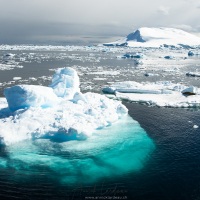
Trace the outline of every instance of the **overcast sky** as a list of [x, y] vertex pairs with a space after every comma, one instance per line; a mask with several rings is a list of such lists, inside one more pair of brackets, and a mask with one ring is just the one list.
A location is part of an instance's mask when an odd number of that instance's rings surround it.
[[112, 0], [0, 0], [0, 43], [21, 43], [33, 40], [64, 40], [71, 40], [84, 36], [87, 38], [94, 36], [94, 40], [99, 37], [103, 39], [110, 36], [118, 37], [119, 36], [124, 36], [138, 28], [143, 26], [154, 27], [164, 26], [171, 27], [176, 27], [191, 32], [200, 32], [200, 26], [199, 22], [200, 16], [200, 1], [196, 0]]

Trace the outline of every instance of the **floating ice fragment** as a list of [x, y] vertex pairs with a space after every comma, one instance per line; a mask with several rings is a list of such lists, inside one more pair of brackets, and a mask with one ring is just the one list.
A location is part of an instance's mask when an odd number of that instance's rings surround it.
[[182, 92], [182, 94], [190, 95], [194, 95], [198, 93], [198, 88], [197, 88], [193, 86], [189, 86], [191, 87], [186, 88], [180, 92]]
[[148, 73], [143, 74], [148, 77], [151, 76], [158, 76], [158, 74]]
[[171, 59], [170, 60], [175, 58], [172, 56], [166, 56], [163, 58], [167, 59]]
[[194, 125], [193, 128], [196, 129], [200, 127], [198, 125]]
[[188, 52], [188, 56], [194, 56], [194, 52], [190, 51]]
[[15, 80], [21, 80], [23, 78], [19, 77], [13, 77], [13, 80], [17, 81]]
[[136, 66], [137, 65], [143, 65], [144, 64], [142, 60], [138, 59], [136, 59], [134, 61]]
[[186, 73], [187, 76], [198, 77], [200, 77], [200, 72], [190, 72]]
[[[148, 105], [155, 105], [161, 107], [165, 106], [166, 107], [200, 107], [200, 96], [199, 89], [193, 86], [189, 87], [188, 87], [182, 84], [175, 84], [167, 81], [163, 82], [149, 83], [150, 82], [139, 83], [131, 81], [124, 81], [126, 82], [121, 82], [115, 83], [108, 87], [103, 88], [103, 92], [116, 95], [116, 98], [121, 99], [127, 100], [133, 102], [144, 103]], [[195, 94], [196, 95], [191, 95], [191, 94]]]
[[15, 54], [7, 53], [9, 54], [4, 54], [3, 59], [4, 60], [10, 60], [14, 58]]

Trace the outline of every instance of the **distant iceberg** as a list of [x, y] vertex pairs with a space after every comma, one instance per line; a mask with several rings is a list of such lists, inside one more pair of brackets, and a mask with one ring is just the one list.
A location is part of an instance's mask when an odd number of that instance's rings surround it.
[[116, 101], [109, 99], [103, 95], [92, 93], [81, 94], [79, 86], [79, 78], [76, 71], [71, 68], [64, 68], [62, 69], [58, 69], [53, 77], [50, 87], [31, 85], [18, 85], [5, 89], [4, 93], [6, 97], [7, 103], [4, 98], [1, 98], [0, 103], [0, 133], [1, 143], [9, 144], [28, 139], [32, 139], [45, 138], [61, 142], [71, 140], [81, 140], [86, 138], [92, 134], [95, 130], [103, 128], [110, 125], [115, 122], [123, 116], [127, 114], [127, 108], [118, 101]]
[[115, 42], [108, 43], [104, 43], [105, 46], [119, 46], [140, 47], [158, 47], [163, 46], [167, 47], [168, 46], [183, 46], [181, 47], [188, 46], [195, 46], [200, 45], [200, 37], [194, 35], [179, 29], [171, 28], [163, 28], [165, 27], [157, 28], [152, 28], [142, 27], [132, 33], [131, 33], [126, 37], [122, 39]]

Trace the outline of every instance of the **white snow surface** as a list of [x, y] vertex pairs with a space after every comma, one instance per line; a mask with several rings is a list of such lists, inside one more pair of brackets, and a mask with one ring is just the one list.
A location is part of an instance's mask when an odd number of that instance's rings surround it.
[[[114, 94], [117, 98], [139, 103], [144, 103], [148, 105], [152, 105], [162, 107], [181, 107], [185, 108], [190, 107], [200, 107], [200, 89], [192, 86], [189, 87], [182, 84], [175, 84], [169, 81], [150, 83], [149, 82], [139, 83], [131, 81], [128, 81], [124, 82], [120, 82], [112, 84], [110, 87], [104, 87], [103, 92]], [[182, 94], [185, 93], [195, 93], [195, 95]]]
[[159, 27], [161, 28], [153, 28], [143, 27], [130, 34], [125, 38], [117, 41], [109, 43], [105, 43], [105, 45], [121, 45], [125, 43], [130, 47], [159, 47], [166, 44], [167, 45], [174, 45], [176, 46], [181, 44], [182, 45], [186, 45], [195, 46], [200, 45], [200, 37], [194, 35], [179, 29], [171, 28]]
[[[80, 140], [85, 139], [93, 133], [96, 129], [100, 129], [110, 125], [115, 122], [123, 116], [127, 114], [127, 108], [118, 101], [109, 99], [103, 95], [92, 93], [87, 93], [83, 94], [80, 92], [73, 93], [77, 90], [77, 86], [78, 82], [75, 71], [71, 68], [58, 69], [58, 70], [53, 78], [53, 83], [62, 83], [60, 84], [55, 84], [54, 90], [50, 87], [27, 85], [19, 85], [8, 88], [4, 91], [6, 98], [0, 98], [0, 143], [7, 145], [24, 140], [29, 139], [43, 138], [61, 142], [71, 140]], [[72, 96], [71, 94], [60, 96], [64, 90], [63, 83], [67, 86], [67, 92], [72, 91], [73, 97], [70, 101], [68, 96]], [[73, 76], [68, 76], [65, 72], [70, 72]], [[6, 102], [7, 99], [8, 105]]]

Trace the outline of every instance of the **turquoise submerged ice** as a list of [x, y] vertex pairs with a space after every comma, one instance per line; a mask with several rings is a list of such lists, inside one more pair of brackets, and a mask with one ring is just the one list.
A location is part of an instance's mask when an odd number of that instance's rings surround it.
[[154, 148], [154, 145], [152, 141], [138, 123], [128, 116], [126, 107], [119, 102], [109, 99], [103, 95], [92, 93], [81, 94], [79, 87], [79, 79], [76, 71], [71, 68], [58, 69], [54, 76], [50, 87], [27, 85], [20, 85], [5, 89], [4, 93], [6, 98], [0, 99], [0, 145], [8, 155], [0, 158], [0, 167], [17, 170], [28, 177], [40, 172], [41, 169], [45, 169], [47, 176], [56, 179], [65, 184], [88, 183], [93, 183], [101, 179], [119, 176], [124, 174], [142, 169], [146, 160]]
[[137, 122], [127, 115], [112, 125], [101, 130], [96, 130], [93, 136], [83, 141], [79, 141], [75, 140], [61, 143], [52, 142], [48, 140], [41, 139], [33, 141], [23, 142], [16, 143], [7, 147], [7, 151], [9, 152], [9, 158], [0, 158], [0, 168], [7, 168], [17, 170], [19, 174], [23, 174], [23, 178], [34, 176], [41, 173], [46, 174], [49, 178], [56, 179], [62, 184], [72, 185], [81, 184], [93, 184], [99, 181], [104, 181], [111, 178], [111, 179], [119, 177], [129, 173], [137, 172], [144, 168], [146, 163], [155, 147], [153, 142]]

